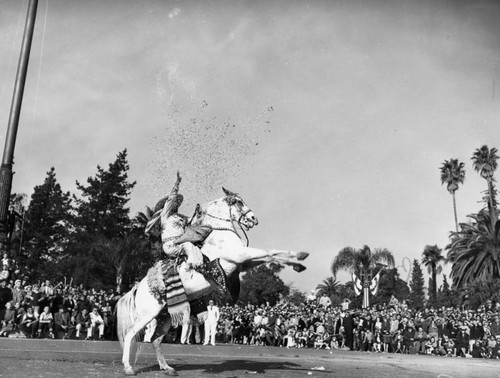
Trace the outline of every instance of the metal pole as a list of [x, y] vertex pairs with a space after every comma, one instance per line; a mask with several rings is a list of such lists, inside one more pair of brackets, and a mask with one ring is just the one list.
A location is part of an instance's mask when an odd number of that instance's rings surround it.
[[27, 16], [25, 26], [20, 55], [16, 77], [6, 137], [2, 162], [0, 169], [0, 242], [6, 243], [8, 224], [8, 213], [12, 184], [12, 178], [13, 174], [12, 170], [14, 151], [18, 127], [25, 84], [32, 41], [38, 4], [38, 0], [29, 0]]

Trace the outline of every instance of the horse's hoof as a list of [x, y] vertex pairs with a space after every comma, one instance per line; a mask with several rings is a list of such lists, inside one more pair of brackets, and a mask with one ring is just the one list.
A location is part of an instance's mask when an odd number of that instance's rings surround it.
[[301, 272], [307, 269], [306, 268], [306, 267], [301, 264], [296, 264], [293, 266], [293, 270], [300, 273]]
[[136, 374], [134, 370], [132, 369], [134, 368], [125, 368], [124, 371], [125, 376], [135, 376]]
[[298, 252], [297, 255], [297, 260], [302, 261], [306, 259], [309, 255], [309, 253], [307, 252]]
[[170, 368], [165, 370], [165, 375], [172, 376], [178, 376], [178, 374], [177, 372], [174, 368]]

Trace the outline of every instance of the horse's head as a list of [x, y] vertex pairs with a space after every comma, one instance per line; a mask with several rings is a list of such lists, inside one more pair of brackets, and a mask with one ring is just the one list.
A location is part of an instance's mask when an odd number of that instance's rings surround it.
[[234, 227], [233, 223], [237, 223], [247, 230], [257, 225], [258, 221], [254, 213], [244, 202], [239, 195], [223, 188], [225, 196], [221, 198], [208, 203], [202, 206], [198, 206], [195, 213], [194, 220], [195, 223], [209, 225], [213, 227], [214, 223], [219, 227]]
[[245, 203], [239, 195], [228, 190], [224, 188], [222, 188], [225, 195], [223, 199], [225, 203], [229, 206], [229, 211], [232, 221], [235, 221], [247, 229], [247, 230], [257, 225], [258, 225], [258, 220], [254, 213]]

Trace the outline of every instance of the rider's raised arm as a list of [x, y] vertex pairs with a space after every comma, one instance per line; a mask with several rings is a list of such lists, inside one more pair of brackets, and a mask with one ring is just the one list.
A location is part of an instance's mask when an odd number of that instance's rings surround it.
[[161, 213], [161, 217], [167, 217], [176, 212], [180, 206], [183, 200], [183, 196], [178, 193], [180, 184], [182, 180], [179, 172], [177, 172], [177, 178], [176, 182], [171, 190], [169, 195], [167, 197]]

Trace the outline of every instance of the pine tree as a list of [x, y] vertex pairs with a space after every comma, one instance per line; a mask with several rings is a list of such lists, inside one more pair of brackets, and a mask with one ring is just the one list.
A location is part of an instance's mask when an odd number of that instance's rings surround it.
[[438, 300], [437, 301], [437, 305], [440, 307], [448, 307], [455, 306], [458, 302], [458, 298], [456, 298], [455, 294], [451, 289], [449, 284], [447, 280], [447, 276], [443, 274], [443, 282], [437, 296]]
[[53, 166], [47, 174], [43, 184], [35, 187], [25, 217], [25, 223], [23, 233], [23, 253], [21, 257], [21, 263], [32, 278], [42, 279], [57, 272], [57, 266], [66, 255], [66, 249], [73, 226], [72, 207], [70, 193], [62, 190], [56, 178], [55, 168]]
[[97, 232], [104, 235], [107, 240], [120, 235], [130, 226], [129, 209], [126, 205], [130, 199], [129, 196], [136, 182], [128, 182], [128, 175], [129, 165], [127, 161], [127, 151], [126, 149], [117, 155], [116, 160], [110, 164], [107, 171], [97, 165], [97, 173], [95, 177], [88, 177], [86, 186], [76, 182], [77, 188], [81, 193], [81, 198], [75, 198], [80, 226], [89, 232]]
[[413, 308], [419, 309], [423, 307], [425, 302], [424, 285], [424, 279], [422, 270], [419, 261], [416, 259], [413, 260], [412, 276], [410, 284], [410, 295], [411, 293], [410, 302], [410, 306]]
[[[129, 254], [135, 250], [126, 239], [132, 230], [132, 223], [127, 205], [131, 191], [136, 183], [129, 181], [128, 176], [129, 165], [127, 159], [127, 149], [117, 154], [116, 160], [105, 170], [98, 165], [96, 176], [87, 178], [87, 185], [76, 182], [77, 188], [81, 193], [80, 197], [75, 197], [77, 216], [78, 238], [74, 245], [75, 259], [79, 263], [73, 265], [77, 278], [85, 284], [91, 284], [98, 287], [108, 287], [122, 280]], [[115, 271], [115, 281], [109, 273]], [[138, 245], [135, 241], [132, 245]]]

